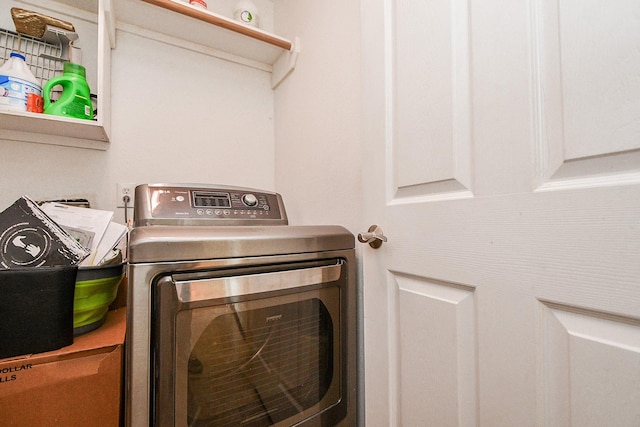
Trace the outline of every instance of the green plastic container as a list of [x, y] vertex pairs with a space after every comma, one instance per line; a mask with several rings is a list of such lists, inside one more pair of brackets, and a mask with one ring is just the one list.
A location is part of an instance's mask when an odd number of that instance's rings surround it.
[[73, 327], [74, 337], [86, 333], [98, 328], [103, 324], [110, 305], [115, 299], [117, 295], [119, 285], [124, 275], [125, 262], [113, 265], [92, 267], [82, 267], [78, 269], [78, 273], [76, 279], [73, 310]]
[[[44, 113], [47, 114], [92, 120], [94, 117], [90, 94], [90, 89], [86, 80], [86, 69], [81, 65], [65, 61], [63, 75], [52, 78], [43, 86], [44, 108]], [[52, 89], [58, 85], [62, 86], [62, 93], [58, 101], [52, 102], [50, 98]]]

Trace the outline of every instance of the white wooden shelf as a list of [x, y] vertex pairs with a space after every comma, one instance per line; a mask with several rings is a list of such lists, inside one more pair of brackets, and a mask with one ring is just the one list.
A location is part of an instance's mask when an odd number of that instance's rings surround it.
[[98, 51], [96, 69], [97, 73], [98, 115], [97, 120], [86, 120], [26, 112], [0, 111], [0, 138], [11, 140], [101, 150], [105, 150], [109, 147], [110, 124], [110, 70], [111, 50], [115, 42], [115, 24], [111, 10], [111, 0], [22, 0], [26, 4], [31, 5], [53, 16], [59, 14], [75, 17], [96, 23], [98, 34]]
[[101, 150], [107, 150], [109, 142], [109, 137], [103, 125], [97, 121], [76, 119], [35, 113], [6, 111], [0, 113], [0, 137], [11, 140], [94, 149]]
[[212, 51], [213, 55], [228, 60], [272, 72], [272, 87], [276, 87], [294, 68], [300, 49], [299, 39], [290, 40], [260, 29], [244, 25], [226, 16], [193, 6], [181, 0], [116, 0], [116, 10], [118, 26], [125, 26], [130, 30], [150, 31], [149, 37], [160, 39], [164, 36], [175, 40], [174, 45], [184, 41]]
[[290, 50], [292, 47], [292, 42], [283, 38], [258, 29], [254, 27], [247, 26], [229, 18], [201, 8], [190, 5], [181, 0], [144, 0], [145, 2], [206, 22], [214, 25], [275, 46], [285, 50]]

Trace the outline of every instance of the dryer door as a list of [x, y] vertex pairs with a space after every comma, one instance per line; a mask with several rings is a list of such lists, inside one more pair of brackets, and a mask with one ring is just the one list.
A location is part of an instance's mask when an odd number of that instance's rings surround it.
[[342, 345], [346, 335], [342, 328], [341, 288], [346, 286], [346, 269], [343, 262], [334, 260], [328, 265], [306, 265], [290, 270], [264, 271], [253, 269], [218, 272], [203, 278], [201, 273], [192, 278], [168, 279], [158, 282], [156, 299], [157, 315], [155, 359], [155, 425], [178, 426], [287, 426], [302, 422], [325, 422], [332, 426], [346, 414], [343, 394], [345, 390]]

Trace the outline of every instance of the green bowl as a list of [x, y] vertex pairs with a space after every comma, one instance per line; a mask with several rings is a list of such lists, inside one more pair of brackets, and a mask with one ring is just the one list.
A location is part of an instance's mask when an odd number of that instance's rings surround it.
[[96, 329], [102, 325], [105, 319], [110, 305], [115, 299], [117, 295], [118, 287], [124, 275], [124, 269], [125, 263], [104, 266], [90, 267], [82, 267], [78, 269], [75, 286], [73, 319], [74, 335], [77, 336]]

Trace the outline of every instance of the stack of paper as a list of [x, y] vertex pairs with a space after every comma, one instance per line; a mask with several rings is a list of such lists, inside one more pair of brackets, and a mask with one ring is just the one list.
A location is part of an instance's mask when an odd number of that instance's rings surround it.
[[100, 265], [106, 259], [110, 257], [112, 251], [120, 242], [126, 234], [127, 226], [112, 221], [113, 212], [94, 209], [77, 207], [53, 202], [45, 202], [40, 207], [43, 211], [70, 235], [91, 252], [89, 256], [82, 261], [80, 267]]
[[0, 214], [0, 268], [9, 269], [19, 267], [61, 266], [66, 265], [77, 265], [90, 254], [88, 250], [69, 235], [62, 227], [49, 217], [30, 198], [23, 196]]

